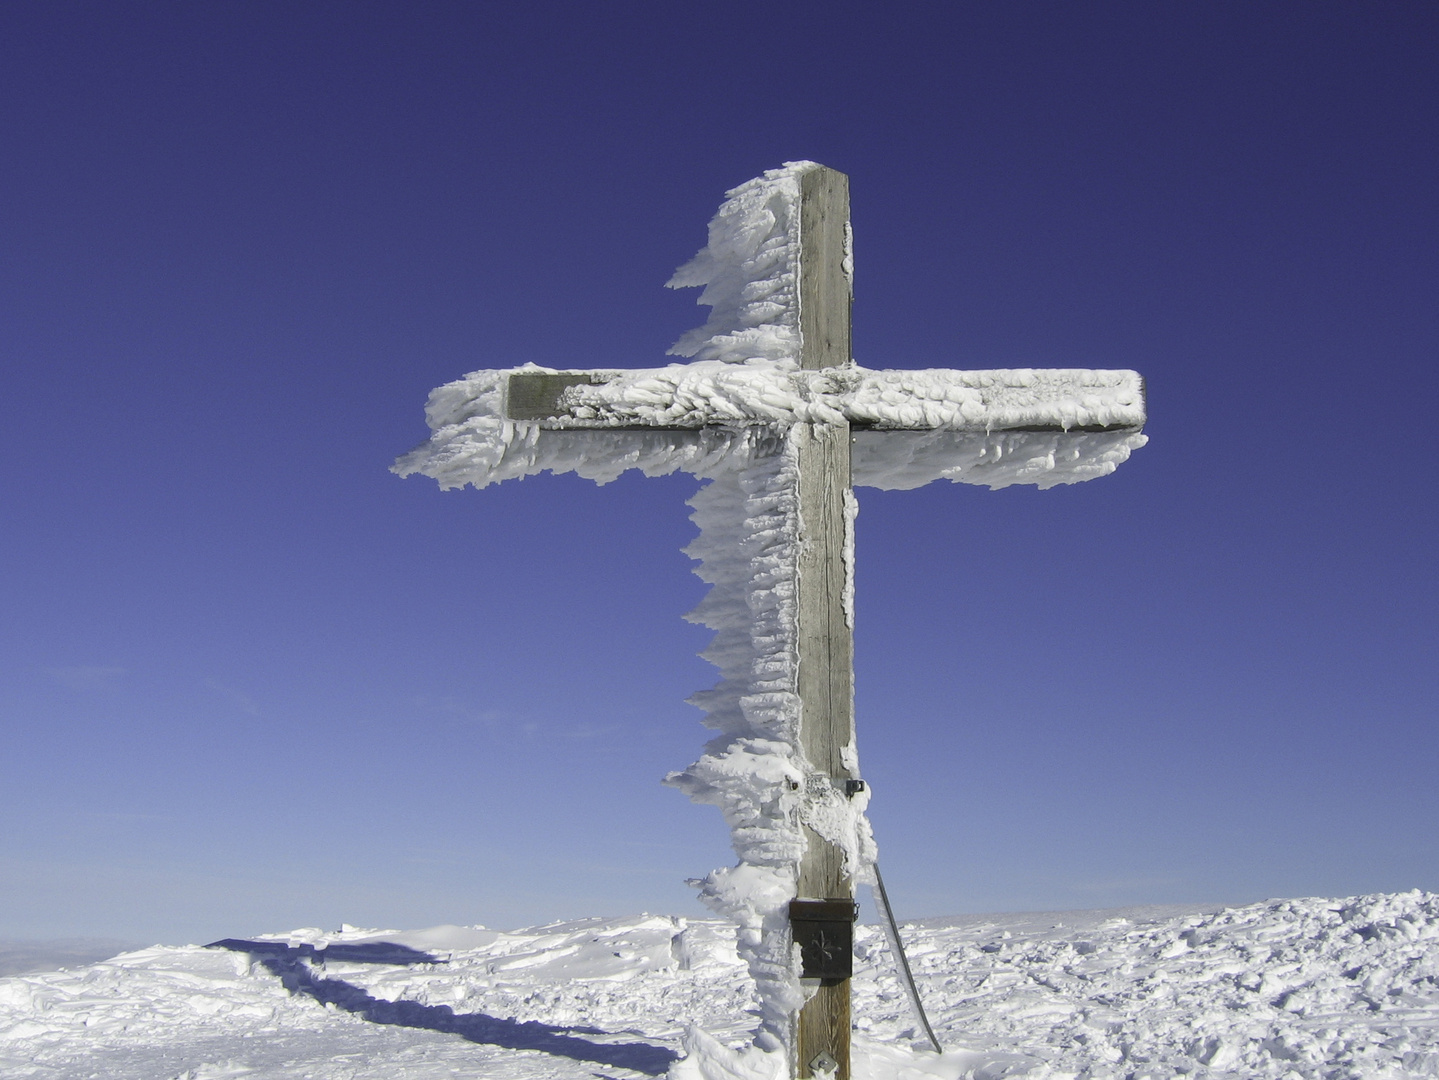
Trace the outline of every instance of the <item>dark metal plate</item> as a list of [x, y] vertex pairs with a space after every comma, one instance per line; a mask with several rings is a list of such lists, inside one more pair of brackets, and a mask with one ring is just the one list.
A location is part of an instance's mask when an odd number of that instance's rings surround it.
[[857, 906], [854, 900], [793, 900], [790, 905], [790, 917], [793, 939], [801, 951], [801, 977], [825, 980], [843, 980], [851, 977], [853, 969], [853, 929], [857, 916]]

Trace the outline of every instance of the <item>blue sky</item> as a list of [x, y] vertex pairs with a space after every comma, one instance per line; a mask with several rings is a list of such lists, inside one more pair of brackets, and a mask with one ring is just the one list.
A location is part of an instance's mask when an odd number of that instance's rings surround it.
[[87, 934], [182, 942], [309, 925], [521, 924], [592, 913], [702, 912], [682, 880], [731, 861], [720, 815], [657, 783], [693, 759], [707, 734], [684, 697], [714, 682], [701, 630], [680, 619], [703, 592], [683, 553], [692, 480], [627, 477], [603, 489], [568, 476], [448, 494], [386, 468], [421, 438], [428, 389], [481, 366], [651, 366], [703, 313], [661, 283], [698, 248], [724, 190], [788, 159], [811, 158], [850, 173], [857, 245], [856, 358], [869, 367], [1085, 366], [1139, 369], [1149, 381], [1151, 443], [1110, 479], [1060, 490], [860, 492], [857, 662], [860, 743], [887, 880], [902, 916], [1439, 888], [1437, 508], [1428, 432], [1439, 392], [1436, 9], [1400, 3], [802, 4], [17, 3], [0, 10], [0, 359], [0, 433], [10, 465], [0, 480], [0, 938]]

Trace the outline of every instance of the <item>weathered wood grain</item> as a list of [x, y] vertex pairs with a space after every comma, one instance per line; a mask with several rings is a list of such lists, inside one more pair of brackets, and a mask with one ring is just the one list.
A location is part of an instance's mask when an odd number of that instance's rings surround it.
[[799, 290], [799, 308], [802, 343], [801, 368], [812, 369], [840, 366], [851, 363], [851, 315], [852, 293], [850, 275], [844, 270], [849, 226], [849, 188], [847, 175], [822, 166], [801, 175]]
[[[790, 430], [797, 453], [801, 541], [798, 573], [797, 622], [798, 692], [801, 703], [801, 750], [816, 773], [811, 782], [841, 784], [848, 776], [841, 749], [853, 741], [853, 640], [845, 609], [847, 500], [851, 485], [849, 424], [803, 424]], [[851, 289], [843, 264], [848, 216], [848, 177], [822, 167], [802, 175], [801, 193], [800, 311], [802, 336], [801, 368], [816, 369], [850, 363]], [[848, 979], [824, 979], [796, 1019], [794, 1075], [802, 1079], [814, 1076], [813, 1062], [825, 1053], [834, 1060], [836, 1080], [850, 1080], [851, 985]], [[846, 873], [841, 850], [808, 829], [808, 846], [798, 871], [798, 895], [810, 899], [852, 899], [854, 885]]]
[[507, 417], [518, 420], [538, 420], [553, 419], [566, 413], [560, 402], [563, 392], [574, 385], [594, 385], [601, 377], [598, 373], [579, 371], [567, 371], [558, 373], [526, 372], [512, 374], [507, 381], [505, 407]]

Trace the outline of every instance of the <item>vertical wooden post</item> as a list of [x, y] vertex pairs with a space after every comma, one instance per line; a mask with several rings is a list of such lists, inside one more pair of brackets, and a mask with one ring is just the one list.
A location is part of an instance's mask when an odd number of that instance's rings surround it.
[[[847, 499], [851, 483], [849, 426], [842, 424], [798, 424], [792, 433], [798, 451], [801, 548], [798, 582], [798, 691], [801, 702], [801, 747], [820, 784], [827, 780], [843, 789], [845, 780], [852, 779], [840, 751], [854, 739], [852, 630], [845, 611]], [[851, 284], [845, 265], [849, 216], [848, 176], [820, 167], [801, 176], [799, 299], [803, 369], [843, 366], [851, 362]], [[802, 1079], [826, 1071], [839, 1080], [850, 1080], [850, 980], [822, 979], [815, 995], [796, 1017], [794, 1076]], [[798, 870], [798, 896], [805, 899], [853, 901], [854, 890], [839, 849], [811, 831], [807, 850]]]

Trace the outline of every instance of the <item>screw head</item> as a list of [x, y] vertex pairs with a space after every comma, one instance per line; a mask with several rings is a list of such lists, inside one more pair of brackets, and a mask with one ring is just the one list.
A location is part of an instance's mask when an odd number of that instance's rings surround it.
[[832, 1076], [838, 1068], [838, 1062], [829, 1052], [821, 1052], [808, 1063], [812, 1072], [816, 1074], [824, 1074]]

